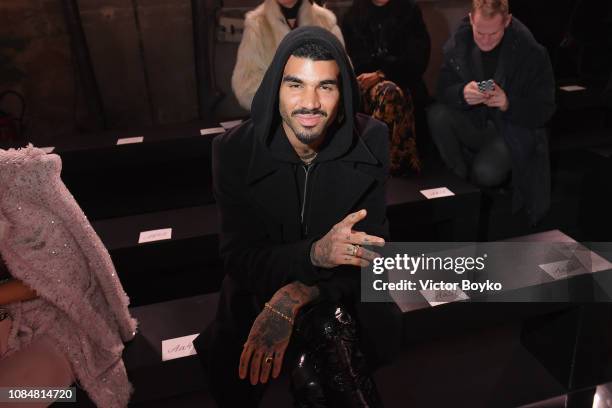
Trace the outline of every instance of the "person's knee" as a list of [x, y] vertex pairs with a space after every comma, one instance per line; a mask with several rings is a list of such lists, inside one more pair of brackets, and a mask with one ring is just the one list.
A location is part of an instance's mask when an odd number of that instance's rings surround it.
[[471, 178], [473, 183], [480, 187], [484, 187], [488, 188], [492, 187], [496, 187], [502, 184], [508, 176], [508, 170], [499, 166], [499, 163], [487, 162], [475, 162], [472, 168]]
[[450, 108], [443, 104], [439, 103], [434, 103], [427, 108], [426, 111], [428, 122], [432, 125], [438, 124], [443, 122], [447, 122], [450, 116]]
[[351, 337], [356, 335], [356, 324], [355, 320], [347, 308], [341, 304], [331, 303], [323, 303], [314, 306], [309, 312], [307, 317], [307, 321], [305, 325], [308, 333], [304, 333], [305, 337], [317, 343], [328, 341], [332, 341], [340, 336], [347, 336]]
[[449, 134], [448, 129], [452, 128], [455, 113], [453, 112], [452, 108], [440, 103], [436, 103], [429, 106], [426, 111], [427, 118], [432, 137], [436, 142], [440, 142], [444, 137], [445, 135]]

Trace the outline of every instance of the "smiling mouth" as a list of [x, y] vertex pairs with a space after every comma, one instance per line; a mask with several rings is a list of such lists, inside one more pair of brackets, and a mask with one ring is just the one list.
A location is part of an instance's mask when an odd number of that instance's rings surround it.
[[296, 114], [298, 115], [294, 115], [298, 122], [304, 127], [313, 127], [317, 125], [322, 121], [323, 117], [323, 115], [317, 114]]

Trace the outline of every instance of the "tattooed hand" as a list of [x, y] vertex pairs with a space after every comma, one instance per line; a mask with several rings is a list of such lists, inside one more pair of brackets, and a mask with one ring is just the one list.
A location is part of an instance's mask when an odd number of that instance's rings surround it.
[[310, 255], [312, 264], [319, 267], [328, 268], [332, 268], [341, 265], [352, 265], [364, 267], [368, 266], [369, 262], [380, 255], [375, 252], [366, 249], [358, 245], [384, 246], [385, 242], [383, 238], [368, 235], [363, 232], [353, 231], [352, 229], [355, 224], [365, 218], [367, 214], [366, 210], [364, 209], [357, 212], [350, 214], [343, 220], [334, 226], [324, 237], [317, 241], [312, 245]]
[[285, 286], [277, 291], [268, 303], [276, 312], [265, 307], [255, 320], [243, 349], [239, 365], [239, 378], [245, 379], [249, 371], [250, 363], [250, 383], [255, 386], [259, 381], [263, 384], [267, 382], [271, 372], [272, 378], [277, 378], [280, 373], [285, 352], [293, 330], [293, 323], [281, 315], [285, 316], [293, 321], [300, 308], [318, 297], [319, 291], [317, 287], [309, 287], [298, 281]]

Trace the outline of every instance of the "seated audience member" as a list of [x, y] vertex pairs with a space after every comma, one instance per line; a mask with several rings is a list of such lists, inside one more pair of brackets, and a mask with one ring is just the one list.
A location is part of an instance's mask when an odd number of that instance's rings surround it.
[[284, 371], [290, 376], [294, 407], [374, 408], [383, 406], [371, 375], [373, 368], [391, 360], [399, 348], [401, 336], [401, 313], [395, 303], [361, 302], [360, 268], [376, 257], [375, 248], [383, 245], [388, 233], [384, 187], [388, 178], [389, 148], [387, 128], [380, 122], [355, 111], [359, 98], [357, 82], [342, 44], [329, 31], [316, 27], [302, 27], [288, 34], [281, 43], [255, 97], [251, 119], [213, 141], [213, 182], [221, 219], [220, 254], [224, 261], [225, 274], [215, 320], [193, 343], [207, 372], [211, 391], [219, 408], [258, 407], [267, 383]]
[[253, 98], [272, 59], [279, 44], [286, 34], [297, 27], [306, 26], [318, 26], [330, 31], [343, 43], [343, 38], [335, 16], [333, 12], [313, 3], [312, 0], [265, 0], [261, 5], [246, 14], [244, 31], [238, 51], [236, 63], [232, 78], [232, 88], [239, 103], [244, 109], [250, 111]]
[[[86, 218], [60, 179], [61, 161], [57, 155], [49, 155], [30, 146], [19, 150], [0, 150], [0, 285], [0, 387], [68, 387], [75, 382], [82, 386], [98, 407], [126, 407], [132, 390], [122, 359], [123, 342], [133, 338], [137, 324], [128, 313], [128, 300], [119, 281], [108, 253]], [[46, 406], [50, 403], [42, 403], [28, 406]]]
[[415, 123], [415, 111], [423, 112], [429, 98], [422, 76], [428, 64], [430, 55], [430, 38], [419, 7], [413, 0], [355, 0], [343, 21], [342, 29], [346, 44], [347, 51], [354, 65], [363, 98], [365, 112], [389, 125], [391, 141], [391, 174], [399, 174], [420, 170], [420, 161], [417, 153]]
[[510, 14], [507, 0], [473, 0], [472, 11], [444, 46], [444, 59], [438, 82], [437, 95], [438, 103], [428, 110], [429, 125], [435, 142], [446, 165], [462, 178], [469, 178], [480, 187], [495, 187], [504, 183], [511, 171], [514, 190], [514, 210], [524, 207], [531, 222], [536, 223], [547, 211], [550, 204], [550, 169], [547, 134], [543, 128], [555, 111], [555, 89], [553, 73], [548, 54], [524, 25]]

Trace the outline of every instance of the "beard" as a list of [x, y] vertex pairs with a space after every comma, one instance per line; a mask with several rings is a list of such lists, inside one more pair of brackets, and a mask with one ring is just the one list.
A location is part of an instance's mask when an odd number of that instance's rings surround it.
[[323, 121], [317, 126], [310, 128], [305, 128], [291, 118], [294, 116], [300, 114], [317, 114], [327, 119], [328, 115], [325, 111], [317, 110], [300, 109], [292, 112], [290, 116], [284, 111], [280, 111], [283, 122], [291, 129], [298, 140], [305, 145], [310, 145], [318, 141], [327, 127], [327, 121]]

